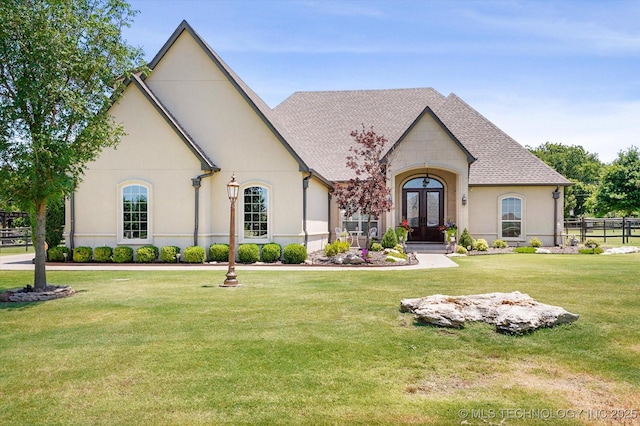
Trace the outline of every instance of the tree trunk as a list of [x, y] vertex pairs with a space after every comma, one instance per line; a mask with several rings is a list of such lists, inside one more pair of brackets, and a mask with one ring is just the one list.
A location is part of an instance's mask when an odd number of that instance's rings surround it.
[[45, 242], [46, 220], [46, 200], [41, 200], [36, 202], [35, 209], [36, 218], [35, 233], [33, 237], [33, 242], [35, 250], [34, 288], [37, 290], [41, 290], [45, 289], [47, 285], [46, 274], [46, 253]]

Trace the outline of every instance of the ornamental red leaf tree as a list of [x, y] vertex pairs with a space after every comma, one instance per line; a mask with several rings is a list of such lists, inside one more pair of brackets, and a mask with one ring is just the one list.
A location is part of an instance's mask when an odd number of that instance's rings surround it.
[[367, 219], [366, 240], [365, 247], [369, 247], [370, 238], [369, 231], [372, 219], [378, 220], [382, 214], [391, 210], [393, 206], [390, 195], [392, 190], [386, 185], [386, 175], [387, 165], [383, 164], [382, 157], [387, 140], [384, 136], [376, 134], [371, 125], [367, 130], [363, 124], [361, 131], [353, 131], [351, 134], [356, 144], [349, 149], [350, 154], [346, 158], [346, 166], [354, 171], [355, 177], [337, 187], [335, 194], [338, 206], [343, 210], [346, 217], [359, 213]]

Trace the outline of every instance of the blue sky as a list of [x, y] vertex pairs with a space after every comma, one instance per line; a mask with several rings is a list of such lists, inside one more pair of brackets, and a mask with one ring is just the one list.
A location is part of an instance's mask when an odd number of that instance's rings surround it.
[[125, 36], [130, 44], [144, 49], [150, 61], [184, 18], [259, 96], [272, 108], [296, 91], [431, 87], [443, 94], [455, 93], [523, 145], [536, 146], [548, 141], [581, 146], [607, 163], [616, 158], [619, 151], [640, 143], [640, 0], [481, 1], [399, 0], [316, 0], [285, 1], [269, 0], [130, 0], [133, 8], [140, 11]]

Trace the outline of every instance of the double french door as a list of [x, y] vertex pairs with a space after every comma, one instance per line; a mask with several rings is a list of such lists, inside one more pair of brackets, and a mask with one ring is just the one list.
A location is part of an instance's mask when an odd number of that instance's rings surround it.
[[[408, 237], [408, 241], [423, 242], [444, 242], [444, 235], [438, 228], [444, 224], [444, 189], [441, 185], [429, 185], [424, 188], [414, 188], [410, 180], [403, 188], [402, 194], [403, 200], [402, 213], [413, 230]], [[430, 186], [440, 186], [434, 188]]]

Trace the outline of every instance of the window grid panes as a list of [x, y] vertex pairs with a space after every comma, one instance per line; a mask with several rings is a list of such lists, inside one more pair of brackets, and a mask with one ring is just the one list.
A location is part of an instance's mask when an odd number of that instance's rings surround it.
[[244, 200], [244, 239], [263, 239], [268, 238], [268, 194], [266, 188], [254, 186], [245, 189], [243, 194]]
[[[343, 217], [342, 224], [342, 229], [346, 229], [348, 232], [359, 231], [363, 231], [362, 235], [367, 235], [369, 228], [367, 228], [368, 222], [368, 215], [363, 215], [358, 212], [353, 215], [349, 217]], [[378, 220], [372, 217], [370, 227], [379, 229]], [[378, 237], [375, 234], [374, 237]]]
[[501, 204], [501, 230], [502, 238], [520, 238], [522, 234], [522, 199], [514, 197], [503, 198]]
[[123, 188], [122, 192], [123, 198], [123, 239], [148, 239], [148, 189], [140, 185], [130, 185]]

